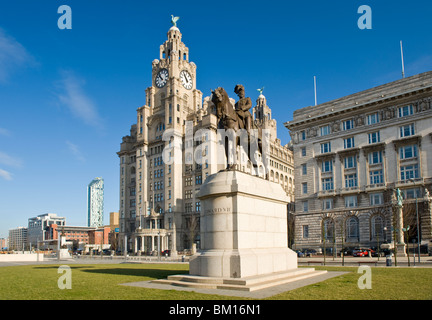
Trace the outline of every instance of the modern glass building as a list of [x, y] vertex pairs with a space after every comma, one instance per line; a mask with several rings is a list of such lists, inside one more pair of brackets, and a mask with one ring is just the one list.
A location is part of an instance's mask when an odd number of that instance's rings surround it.
[[92, 182], [88, 185], [87, 192], [87, 196], [88, 218], [88, 227], [98, 227], [103, 226], [103, 221], [104, 199], [104, 181], [101, 177], [97, 177], [91, 181]]

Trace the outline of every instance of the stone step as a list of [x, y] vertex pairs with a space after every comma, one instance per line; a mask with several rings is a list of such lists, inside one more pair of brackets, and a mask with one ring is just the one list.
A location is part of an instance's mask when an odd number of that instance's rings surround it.
[[317, 271], [313, 268], [299, 268], [282, 272], [274, 273], [266, 275], [250, 277], [241, 279], [230, 278], [228, 279], [208, 277], [204, 277], [189, 275], [180, 275], [170, 276], [166, 279], [161, 279], [152, 281], [153, 283], [166, 284], [178, 286], [194, 288], [213, 289], [238, 290], [245, 291], [253, 291], [262, 289], [295, 281], [302, 280], [308, 278], [324, 274], [328, 271]]

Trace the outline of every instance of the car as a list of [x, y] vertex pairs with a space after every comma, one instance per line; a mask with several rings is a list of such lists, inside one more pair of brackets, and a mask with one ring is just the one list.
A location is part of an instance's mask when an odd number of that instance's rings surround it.
[[376, 253], [375, 252], [374, 250], [365, 248], [358, 248], [353, 250], [353, 256], [356, 257], [360, 257], [371, 256]]
[[298, 257], [304, 257], [305, 255], [305, 253], [299, 250], [296, 251]]
[[314, 249], [306, 249], [302, 251], [304, 252], [302, 253], [304, 253], [306, 257], [310, 257], [317, 254], [317, 251]]

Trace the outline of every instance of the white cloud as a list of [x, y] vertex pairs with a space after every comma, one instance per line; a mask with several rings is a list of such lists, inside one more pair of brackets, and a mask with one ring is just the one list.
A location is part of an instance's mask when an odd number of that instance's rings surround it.
[[12, 174], [9, 172], [2, 169], [0, 169], [0, 178], [2, 178], [6, 180], [11, 181], [12, 179]]
[[66, 141], [66, 143], [70, 152], [73, 154], [78, 161], [83, 162], [85, 161], [85, 159], [78, 147], [78, 146], [73, 143], [69, 141]]
[[62, 78], [60, 84], [60, 91], [57, 95], [59, 102], [67, 107], [72, 114], [83, 121], [87, 124], [93, 126], [100, 127], [102, 126], [101, 119], [98, 113], [96, 105], [84, 91], [83, 88], [85, 81], [77, 77], [70, 71], [61, 71]]
[[26, 66], [30, 65], [34, 63], [34, 59], [27, 51], [23, 46], [12, 37], [6, 34], [4, 30], [0, 28], [0, 82], [7, 82], [13, 72], [15, 72], [17, 68]]
[[15, 157], [9, 155], [3, 152], [0, 152], [0, 164], [13, 167], [21, 167], [22, 165], [22, 161], [19, 159]]

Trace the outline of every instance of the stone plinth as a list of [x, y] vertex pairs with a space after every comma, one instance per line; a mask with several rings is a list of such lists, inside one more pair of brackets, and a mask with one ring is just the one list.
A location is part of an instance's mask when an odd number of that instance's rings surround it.
[[287, 197], [280, 185], [255, 176], [236, 171], [221, 171], [207, 178], [198, 195], [201, 201], [202, 207], [200, 222], [201, 230], [201, 252], [193, 257], [190, 263], [190, 275], [225, 278], [244, 278], [286, 271], [297, 268], [297, 255], [287, 247]]

